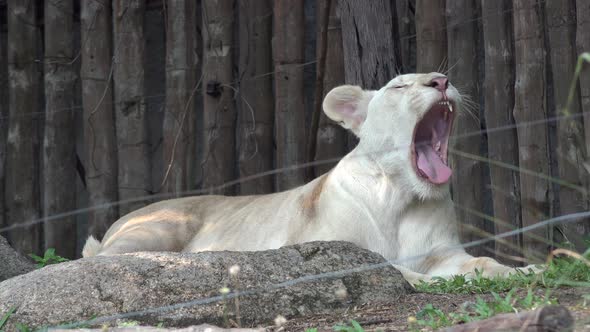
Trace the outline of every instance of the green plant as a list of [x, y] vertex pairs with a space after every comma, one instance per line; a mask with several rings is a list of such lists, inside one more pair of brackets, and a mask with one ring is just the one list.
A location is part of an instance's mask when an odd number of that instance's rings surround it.
[[441, 327], [446, 326], [452, 325], [450, 317], [443, 312], [439, 309], [435, 308], [432, 304], [427, 304], [424, 308], [417, 313], [416, 318], [417, 318], [416, 322], [418, 325], [425, 326], [429, 327], [433, 329], [437, 329]]
[[68, 261], [68, 259], [55, 254], [55, 249], [53, 248], [48, 248], [45, 252], [43, 256], [43, 257], [38, 256], [34, 254], [29, 254], [30, 257], [37, 263], [37, 267], [40, 268], [44, 267], [48, 265], [55, 264]]
[[118, 327], [132, 327], [139, 326], [139, 322], [137, 321], [132, 320], [128, 321], [124, 321], [117, 324]]
[[[529, 272], [518, 272], [508, 276], [486, 277], [479, 271], [475, 270], [475, 274], [470, 280], [463, 275], [458, 275], [448, 278], [435, 278], [430, 282], [422, 282], [416, 285], [416, 289], [421, 292], [432, 293], [452, 293], [475, 294], [494, 292], [499, 293], [508, 291], [517, 288], [527, 288], [535, 286], [541, 286], [549, 289], [561, 286], [579, 286], [590, 287], [590, 266], [582, 260], [574, 257], [557, 257], [552, 260], [546, 265], [546, 269], [542, 273], [536, 274]], [[590, 248], [581, 256], [586, 259], [590, 259]]]
[[347, 325], [341, 326], [340, 325], [334, 326], [334, 330], [336, 331], [349, 332], [364, 332], [364, 330], [357, 321], [353, 320], [350, 321], [351, 326], [345, 326]]
[[555, 300], [549, 298], [549, 294], [542, 296], [536, 295], [530, 288], [526, 296], [520, 300], [514, 296], [516, 289], [512, 289], [504, 297], [496, 293], [492, 293], [493, 300], [487, 301], [481, 297], [477, 297], [475, 303], [464, 306], [455, 312], [446, 313], [430, 304], [428, 304], [413, 317], [408, 320], [410, 324], [410, 328], [416, 330], [422, 327], [428, 327], [434, 329], [452, 325], [486, 319], [501, 313], [517, 312], [520, 310], [529, 310], [534, 309], [542, 305], [555, 303]]
[[21, 323], [15, 323], [16, 327], [19, 332], [32, 332], [32, 330], [27, 326]]
[[316, 328], [309, 328], [305, 329], [305, 332], [318, 332], [318, 329]]
[[2, 329], [3, 327], [6, 323], [12, 314], [15, 312], [16, 308], [17, 307], [11, 307], [6, 314], [4, 314], [0, 320], [0, 332], [4, 331]]

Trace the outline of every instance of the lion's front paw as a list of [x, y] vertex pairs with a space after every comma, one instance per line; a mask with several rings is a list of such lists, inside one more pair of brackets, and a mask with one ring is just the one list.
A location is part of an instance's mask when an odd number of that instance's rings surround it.
[[527, 274], [531, 273], [535, 274], [539, 274], [543, 273], [546, 269], [546, 265], [542, 264], [530, 264], [529, 266], [516, 268], [514, 270]]

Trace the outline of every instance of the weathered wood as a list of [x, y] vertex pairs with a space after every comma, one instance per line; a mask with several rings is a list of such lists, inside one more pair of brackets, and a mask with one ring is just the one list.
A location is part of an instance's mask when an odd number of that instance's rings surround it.
[[[310, 128], [308, 135], [306, 162], [314, 162], [317, 148], [317, 138], [320, 119], [323, 112], [322, 106], [324, 87], [324, 76], [326, 68], [327, 54], [327, 38], [330, 12], [333, 5], [333, 0], [326, 0], [317, 2], [316, 13], [317, 11], [316, 30], [316, 74], [313, 98], [313, 105]], [[307, 182], [315, 178], [315, 167], [306, 167]]]
[[[113, 31], [114, 61], [113, 84], [116, 122], [118, 161], [118, 194], [121, 201], [127, 200], [148, 195], [151, 191], [151, 168], [146, 107], [144, 96], [144, 85], [145, 75], [144, 67], [145, 49], [144, 26], [145, 0], [114, 0], [113, 5]], [[146, 205], [147, 201], [124, 203], [119, 207], [120, 214], [123, 215]]]
[[464, 324], [456, 325], [445, 329], [444, 332], [467, 332], [476, 331], [480, 332], [497, 331], [513, 331], [540, 332], [545, 331], [549, 332], [556, 331], [569, 331], [573, 330], [574, 324], [574, 320], [568, 309], [559, 305], [546, 306], [536, 310], [517, 313], [500, 314], [488, 319]]
[[[9, 83], [8, 91], [9, 107], [9, 124], [6, 148], [5, 198], [7, 223], [12, 226], [26, 223], [39, 218], [39, 171], [37, 126], [38, 120], [34, 113], [39, 111], [38, 98], [38, 69], [37, 56], [38, 34], [36, 22], [36, 11], [37, 7], [35, 1], [11, 0], [7, 2], [8, 19], [7, 55]], [[9, 240], [15, 249], [26, 254], [33, 253], [39, 253], [41, 224], [15, 228], [8, 233]]]
[[342, 23], [342, 28], [346, 84], [360, 85], [364, 89], [379, 89], [396, 75], [395, 42], [393, 33], [394, 29], [391, 2], [384, 0], [377, 0], [368, 2], [351, 0], [340, 0], [339, 11]]
[[[325, 70], [323, 78], [323, 90], [320, 96], [315, 96], [322, 101], [325, 95], [332, 89], [337, 86], [344, 84], [344, 61], [342, 39], [342, 28], [340, 19], [337, 15], [339, 0], [331, 0], [332, 4], [329, 18], [326, 45], [327, 45], [326, 61]], [[317, 145], [314, 160], [322, 163], [315, 165], [315, 176], [319, 176], [330, 170], [337, 162], [324, 163], [325, 160], [335, 160], [345, 155], [347, 151], [347, 131], [338, 124], [331, 120], [321, 111], [317, 135]], [[318, 11], [318, 17], [323, 17], [322, 13]], [[326, 8], [324, 5], [319, 8]]]
[[[216, 193], [231, 194], [235, 193], [235, 187], [229, 187], [219, 190], [213, 190], [213, 188], [235, 179], [236, 172], [235, 143], [235, 133], [236, 111], [234, 103], [235, 92], [231, 85], [233, 81], [233, 34], [234, 12], [232, 0], [221, 0], [217, 2], [207, 1], [202, 2], [203, 18], [202, 22], [203, 46], [203, 70], [204, 134], [203, 181], [203, 188]], [[257, 84], [253, 82], [249, 84]]]
[[281, 191], [297, 187], [305, 182], [305, 169], [301, 166], [305, 161], [306, 134], [305, 130], [303, 65], [304, 59], [304, 0], [278, 0], [274, 2], [273, 58], [275, 73], [275, 131], [276, 153], [276, 168], [280, 170], [276, 177], [276, 190]]
[[[247, 0], [238, 0], [239, 18], [239, 67], [240, 91], [238, 103], [239, 119], [239, 128], [238, 165], [240, 178], [247, 177], [272, 170], [274, 163], [273, 129], [274, 125], [274, 102], [272, 82], [272, 76], [266, 74], [272, 71], [272, 2], [268, 0], [251, 1]], [[274, 185], [273, 176], [268, 175], [239, 183], [241, 195], [256, 194], [264, 194], [273, 192]]]
[[[519, 166], [523, 169], [545, 175], [550, 175], [550, 162], [548, 152], [548, 129], [546, 124], [532, 124], [532, 122], [546, 120], [547, 116], [546, 91], [546, 55], [543, 24], [543, 9], [537, 0], [515, 0], [513, 6], [513, 17], [514, 23], [516, 75], [515, 82], [515, 105], [513, 113], [517, 130], [519, 149]], [[533, 175], [520, 172], [522, 227], [533, 225], [542, 220], [547, 218], [550, 212], [550, 183]], [[523, 234], [524, 253], [526, 258], [545, 257], [547, 244], [532, 238], [531, 234], [541, 238], [548, 238], [548, 229], [544, 227], [532, 230]]]
[[[9, 112], [8, 103], [8, 81], [7, 46], [7, 36], [5, 32], [0, 31], [0, 228], [6, 226], [5, 211], [4, 187], [5, 183], [6, 146], [7, 133], [8, 127], [8, 116]], [[2, 19], [6, 19], [5, 15], [2, 15]]]
[[0, 282], [19, 275], [27, 273], [35, 269], [35, 265], [24, 256], [15, 251], [1, 235], [0, 238], [0, 262], [2, 262], [2, 269], [0, 269]]
[[416, 50], [417, 72], [422, 73], [426, 73], [436, 71], [443, 72], [447, 66], [447, 41], [445, 11], [445, 0], [416, 0], [415, 18], [416, 40]]
[[[45, 104], [46, 116], [43, 147], [43, 217], [49, 217], [58, 214], [72, 211], [76, 209], [76, 181], [76, 141], [74, 99], [74, 87], [77, 76], [73, 63], [74, 53], [74, 32], [73, 22], [74, 2], [70, 0], [55, 3], [51, 0], [46, 0], [44, 10], [45, 66]], [[45, 248], [54, 248], [58, 255], [70, 258], [76, 257], [77, 227], [74, 215], [48, 221], [44, 225]]]
[[[546, 25], [549, 44], [553, 82], [552, 84], [555, 103], [555, 116], [580, 115], [580, 102], [579, 95], [575, 95], [566, 111], [569, 88], [573, 79], [577, 59], [575, 46], [576, 30], [576, 7], [575, 0], [565, 0], [561, 1], [545, 1]], [[585, 136], [583, 118], [578, 117], [559, 119], [557, 123], [557, 147], [555, 152], [560, 180], [579, 188], [575, 189], [571, 186], [561, 185], [556, 188], [556, 194], [560, 200], [558, 215], [564, 215], [588, 210], [589, 206], [588, 197], [585, 186], [588, 182], [588, 173], [584, 166], [586, 158]], [[590, 219], [586, 219], [578, 223], [559, 225], [565, 239], [571, 242], [582, 252], [588, 247], [583, 239], [583, 235], [590, 234]], [[589, 34], [586, 30], [583, 34]]]
[[401, 73], [408, 73], [413, 72], [416, 65], [416, 51], [415, 24], [414, 15], [411, 9], [412, 4], [412, 0], [395, 0], [397, 20], [399, 44], [401, 66]]
[[[482, 0], [483, 29], [485, 53], [485, 79], [484, 83], [485, 109], [484, 113], [487, 128], [488, 144], [488, 156], [491, 160], [511, 165], [518, 166], [518, 145], [516, 128], [512, 127], [515, 123], [512, 113], [514, 106], [514, 55], [512, 21], [512, 0]], [[496, 234], [507, 232], [521, 227], [520, 194], [519, 172], [491, 163], [489, 163], [494, 217], [498, 220], [494, 225]], [[497, 259], [512, 256], [520, 257], [521, 236], [515, 235], [496, 242]]]
[[[99, 206], [117, 201], [117, 171], [118, 167], [116, 147], [116, 133], [112, 100], [112, 79], [113, 69], [112, 64], [111, 1], [81, 1], [81, 67], [80, 71], [82, 87], [82, 102], [84, 111], [84, 149], [86, 153], [85, 164], [87, 189], [89, 194], [89, 206]], [[114, 206], [109, 206], [90, 212], [88, 220], [89, 233], [100, 238], [118, 217], [118, 208]]]
[[[582, 71], [579, 77], [580, 99], [580, 110], [584, 116], [583, 115], [583, 120], [585, 131], [584, 144], [586, 147], [586, 159], [590, 154], [590, 63], [584, 63]], [[577, 23], [576, 36], [577, 54], [580, 54], [584, 52], [590, 52], [590, 29], [590, 1], [577, 0], [576, 5]], [[585, 159], [586, 176], [589, 176], [590, 172], [590, 161]], [[590, 188], [590, 178], [586, 184], [586, 188]], [[587, 229], [585, 234], [588, 234]]]
[[195, 12], [195, 2], [188, 0], [167, 0], [166, 6], [166, 101], [163, 130], [163, 154], [164, 168], [163, 191], [180, 196], [187, 188], [190, 180], [187, 168], [187, 157], [194, 135], [191, 131], [191, 121], [194, 110], [194, 97], [196, 85], [195, 70], [196, 60], [194, 52], [196, 27]]
[[[478, 16], [475, 0], [455, 0], [447, 2], [447, 22], [448, 62], [453, 65], [449, 68], [448, 75], [450, 82], [456, 86], [466, 99], [476, 101], [480, 99], [480, 92], [478, 75], [477, 36], [478, 29], [476, 17]], [[457, 206], [456, 213], [460, 225], [466, 224], [472, 227], [460, 227], [463, 242], [477, 241], [485, 236], [467, 229], [486, 231], [486, 220], [466, 210], [484, 212], [484, 199], [483, 180], [485, 164], [478, 160], [455, 154], [450, 154], [450, 161], [453, 169], [452, 184], [453, 200]], [[453, 149], [463, 153], [478, 156], [482, 155], [483, 135], [479, 118], [479, 108], [465, 104], [464, 112], [473, 114], [465, 114], [454, 123], [453, 136], [460, 138], [452, 138], [451, 142]], [[486, 255], [484, 249], [479, 246], [468, 248], [469, 252], [476, 256]]]
[[[590, 52], [590, 30], [590, 1], [582, 0], [577, 0], [576, 3], [577, 26], [576, 33], [576, 37], [577, 53]], [[585, 143], [587, 150], [587, 156], [590, 155], [590, 63], [584, 63], [582, 71], [580, 75], [579, 80], [581, 103], [581, 110], [584, 115], [583, 115], [585, 131]], [[587, 162], [587, 167], [590, 168], [590, 163]]]
[[[162, 190], [162, 183], [164, 168], [169, 164], [164, 162], [162, 150], [163, 136], [162, 137], [164, 113], [166, 100], [165, 96], [166, 84], [166, 17], [163, 13], [163, 8], [161, 7], [155, 10], [151, 9], [146, 11], [144, 19], [144, 27], [146, 56], [145, 61], [145, 91], [146, 113], [148, 118], [149, 130], [149, 136], [151, 151], [151, 186], [154, 192]], [[149, 8], [149, 2], [147, 8]]]

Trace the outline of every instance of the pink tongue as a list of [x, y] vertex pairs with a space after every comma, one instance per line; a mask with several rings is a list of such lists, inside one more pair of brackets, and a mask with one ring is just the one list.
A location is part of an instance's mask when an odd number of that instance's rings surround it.
[[416, 146], [417, 156], [417, 167], [432, 183], [437, 184], [442, 184], [447, 182], [452, 174], [452, 170], [448, 166], [443, 163], [441, 159], [435, 151], [430, 144], [421, 144], [418, 146]]

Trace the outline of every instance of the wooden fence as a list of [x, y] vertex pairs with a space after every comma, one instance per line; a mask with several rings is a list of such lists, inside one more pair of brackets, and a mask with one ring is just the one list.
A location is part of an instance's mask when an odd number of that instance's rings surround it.
[[[585, 68], [570, 95], [577, 55], [590, 49], [590, 2], [586, 0], [543, 1], [539, 0], [255, 0], [167, 0], [44, 0], [0, 0], [0, 230], [18, 250], [30, 254], [53, 246], [61, 256], [77, 257], [81, 242], [89, 233], [100, 237], [117, 217], [159, 199], [199, 193], [264, 194], [297, 186], [326, 171], [356, 143], [354, 138], [320, 114], [321, 99], [331, 88], [345, 83], [375, 90], [399, 73], [441, 71], [470, 99], [470, 112], [456, 123], [451, 153], [454, 170], [452, 191], [466, 242], [529, 226], [547, 219], [589, 210], [587, 149], [590, 141], [590, 95], [590, 69]], [[567, 241], [582, 249], [590, 231], [588, 218], [546, 225], [468, 249], [474, 253], [494, 256], [506, 261], [544, 256], [551, 246]]]

